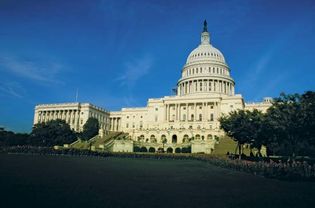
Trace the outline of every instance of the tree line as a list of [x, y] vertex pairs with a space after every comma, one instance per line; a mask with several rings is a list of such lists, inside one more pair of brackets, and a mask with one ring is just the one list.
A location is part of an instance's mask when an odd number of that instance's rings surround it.
[[220, 122], [221, 129], [223, 129], [227, 135], [237, 142], [239, 157], [242, 153], [242, 145], [249, 144], [251, 148], [255, 148], [259, 151], [263, 145], [267, 147], [267, 153], [270, 155], [276, 155], [287, 156], [294, 158], [297, 156], [315, 156], [315, 91], [308, 91], [303, 94], [287, 94], [281, 93], [279, 97], [274, 99], [271, 106], [265, 114], [257, 110], [250, 111], [248, 110], [240, 110], [231, 112], [227, 115], [222, 116], [219, 120]]
[[11, 131], [0, 130], [0, 146], [35, 146], [50, 147], [56, 145], [70, 144], [75, 141], [79, 138], [83, 140], [87, 140], [97, 135], [99, 130], [99, 123], [97, 119], [93, 118], [89, 118], [83, 127], [83, 131], [78, 133], [71, 129], [69, 125], [64, 120], [58, 119], [36, 124], [33, 127], [31, 133], [15, 133]]

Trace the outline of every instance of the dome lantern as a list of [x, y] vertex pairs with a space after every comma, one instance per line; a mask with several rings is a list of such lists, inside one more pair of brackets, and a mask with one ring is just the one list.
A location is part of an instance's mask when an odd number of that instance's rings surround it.
[[207, 26], [207, 22], [205, 19], [204, 23], [203, 32], [201, 34], [201, 44], [205, 45], [209, 45], [210, 43], [210, 37]]

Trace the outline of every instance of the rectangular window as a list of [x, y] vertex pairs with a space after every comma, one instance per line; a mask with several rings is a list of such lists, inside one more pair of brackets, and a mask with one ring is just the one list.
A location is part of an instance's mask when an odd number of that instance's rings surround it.
[[212, 112], [210, 115], [210, 121], [213, 121], [214, 120], [214, 116]]

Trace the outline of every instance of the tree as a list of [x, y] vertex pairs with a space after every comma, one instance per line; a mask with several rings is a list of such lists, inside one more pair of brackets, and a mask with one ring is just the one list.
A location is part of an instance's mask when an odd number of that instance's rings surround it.
[[81, 134], [82, 139], [87, 140], [91, 139], [92, 138], [98, 134], [99, 130], [99, 123], [97, 119], [95, 118], [90, 117], [86, 122], [83, 127], [83, 132]]
[[303, 130], [304, 135], [303, 135], [307, 141], [309, 145], [308, 152], [309, 155], [315, 155], [315, 92], [310, 91], [306, 91], [301, 97], [301, 104], [303, 120], [304, 132]]
[[245, 110], [240, 110], [238, 111], [234, 111], [229, 113], [229, 115], [223, 116], [219, 119], [220, 123], [220, 128], [224, 130], [228, 136], [230, 136], [233, 140], [237, 142], [237, 144], [239, 155], [239, 159], [241, 159], [242, 150], [242, 146], [247, 143], [247, 144], [251, 144], [255, 146], [260, 148], [263, 142], [259, 140], [260, 131], [262, 126], [263, 115], [260, 111], [256, 110], [251, 111]]
[[295, 94], [288, 94], [281, 93], [279, 97], [274, 99], [273, 105], [267, 112], [267, 123], [269, 123], [271, 128], [270, 131], [272, 131], [271, 138], [268, 143], [269, 147], [277, 154], [290, 156], [294, 159], [296, 155], [302, 155], [309, 154], [306, 152], [310, 152], [310, 145], [314, 144], [314, 124], [315, 110], [314, 112], [315, 97], [314, 92], [307, 92], [303, 95]]
[[29, 135], [25, 133], [15, 133], [11, 131], [7, 131], [3, 129], [1, 130], [0, 131], [0, 146], [11, 146], [24, 145], [28, 144], [29, 139]]
[[43, 123], [41, 123], [35, 124], [30, 135], [29, 145], [44, 146], [48, 146], [59, 145], [68, 144], [74, 142], [76, 139], [76, 134], [71, 130], [69, 125], [63, 120], [57, 119], [58, 120], [53, 120]]

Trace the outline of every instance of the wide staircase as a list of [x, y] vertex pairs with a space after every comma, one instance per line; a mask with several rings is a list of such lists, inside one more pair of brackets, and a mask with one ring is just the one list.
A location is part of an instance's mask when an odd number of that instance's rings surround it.
[[71, 148], [82, 149], [87, 149], [102, 150], [109, 151], [111, 150], [115, 140], [120, 140], [128, 138], [128, 134], [127, 133], [119, 132], [110, 132], [110, 133], [102, 137], [100, 137], [99, 134], [87, 141], [79, 140], [76, 141], [71, 144], [70, 145]]

